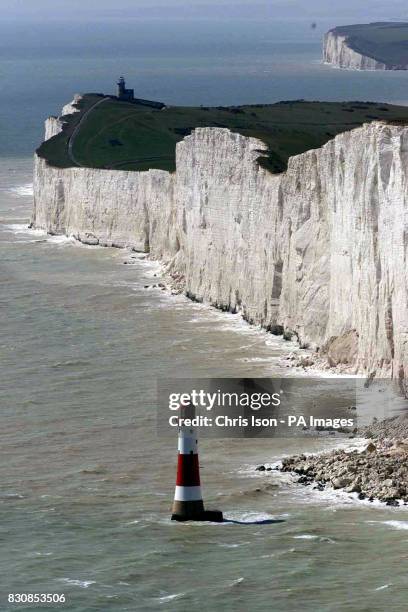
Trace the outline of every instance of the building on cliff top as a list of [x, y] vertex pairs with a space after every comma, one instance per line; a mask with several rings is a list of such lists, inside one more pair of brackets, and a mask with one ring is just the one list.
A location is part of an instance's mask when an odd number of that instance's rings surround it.
[[125, 80], [123, 76], [121, 76], [118, 81], [117, 84], [117, 96], [119, 100], [129, 101], [133, 101], [134, 99], [134, 89], [127, 89], [126, 86]]

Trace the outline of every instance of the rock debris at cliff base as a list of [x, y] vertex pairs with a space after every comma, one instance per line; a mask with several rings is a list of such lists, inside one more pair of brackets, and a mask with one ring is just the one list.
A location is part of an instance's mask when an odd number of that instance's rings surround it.
[[355, 493], [360, 500], [379, 501], [393, 506], [408, 505], [408, 417], [400, 416], [380, 422], [375, 422], [370, 427], [366, 427], [360, 430], [359, 434], [371, 439], [363, 452], [341, 450], [337, 450], [319, 455], [308, 456], [304, 455], [294, 456], [283, 459], [281, 471], [296, 474], [298, 483], [322, 491], [328, 487], [348, 493]]

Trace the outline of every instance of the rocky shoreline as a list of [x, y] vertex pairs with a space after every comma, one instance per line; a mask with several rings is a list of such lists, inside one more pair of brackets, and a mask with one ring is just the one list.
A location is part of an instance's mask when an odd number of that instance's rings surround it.
[[[327, 453], [309, 456], [301, 455], [284, 458], [278, 470], [296, 475], [298, 483], [322, 491], [328, 488], [356, 494], [359, 500], [379, 501], [391, 506], [408, 506], [408, 416], [402, 415], [382, 421], [374, 421], [372, 425], [359, 429], [358, 434], [367, 439], [367, 446], [363, 451], [338, 449]], [[266, 466], [257, 466], [257, 471], [264, 471]]]

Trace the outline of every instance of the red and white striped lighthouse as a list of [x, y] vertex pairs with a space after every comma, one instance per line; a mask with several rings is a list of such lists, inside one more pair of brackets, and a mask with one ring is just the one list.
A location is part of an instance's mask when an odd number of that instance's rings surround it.
[[183, 521], [204, 521], [223, 522], [223, 516], [221, 511], [205, 511], [203, 502], [200, 479], [197, 432], [193, 426], [183, 424], [185, 419], [193, 419], [195, 415], [195, 410], [194, 406], [190, 404], [189, 406], [180, 408], [178, 433], [178, 454], [176, 484], [174, 502], [172, 508], [172, 520]]

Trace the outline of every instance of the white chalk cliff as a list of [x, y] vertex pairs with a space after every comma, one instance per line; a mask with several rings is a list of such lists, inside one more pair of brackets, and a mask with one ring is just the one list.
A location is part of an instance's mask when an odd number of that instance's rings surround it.
[[83, 97], [79, 94], [75, 94], [74, 99], [63, 107], [60, 117], [49, 117], [45, 122], [45, 131], [44, 140], [47, 140], [58, 134], [63, 128], [63, 119], [65, 115], [72, 114], [80, 110], [75, 106]]
[[286, 172], [276, 176], [261, 167], [256, 160], [265, 145], [257, 139], [245, 137], [222, 128], [199, 128], [177, 145], [175, 174], [159, 170], [133, 172], [79, 168], [57, 169], [36, 157], [35, 165], [33, 225], [53, 233], [72, 235], [87, 243], [127, 247], [146, 252], [166, 262], [168, 271], [189, 296], [242, 314], [247, 320], [275, 331], [294, 330], [301, 343], [322, 349], [332, 364], [345, 363], [360, 371], [403, 377], [408, 373], [408, 298], [407, 258], [408, 240], [408, 128], [375, 122], [339, 135], [322, 147], [291, 158]]
[[[323, 46], [323, 56], [324, 62], [340, 68], [359, 70], [393, 70], [397, 68], [378, 61], [374, 58], [364, 55], [353, 49], [349, 44], [348, 37], [332, 30], [325, 34]], [[407, 69], [408, 67], [399, 67], [399, 69]]]

